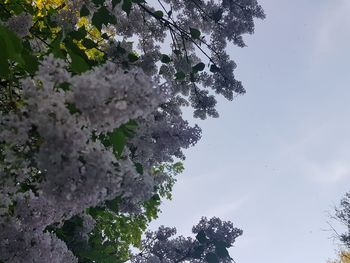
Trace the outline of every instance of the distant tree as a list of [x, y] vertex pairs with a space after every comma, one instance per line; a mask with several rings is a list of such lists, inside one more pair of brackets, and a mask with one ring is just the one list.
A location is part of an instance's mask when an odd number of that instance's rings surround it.
[[335, 216], [334, 218], [340, 222], [346, 227], [347, 231], [339, 234], [332, 226], [332, 228], [336, 235], [336, 236], [342, 244], [341, 246], [342, 248], [339, 253], [339, 257], [338, 259], [333, 261], [329, 261], [329, 263], [350, 263], [350, 208], [350, 192], [349, 192], [341, 199], [340, 204], [335, 210]]
[[350, 250], [350, 192], [349, 192], [345, 194], [345, 195], [342, 199], [338, 208], [336, 208], [336, 218], [347, 228], [347, 232], [340, 234], [339, 238], [342, 243]]

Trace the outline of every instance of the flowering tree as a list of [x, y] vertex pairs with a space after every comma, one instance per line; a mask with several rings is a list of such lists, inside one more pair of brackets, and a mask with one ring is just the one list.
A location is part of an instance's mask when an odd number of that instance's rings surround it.
[[241, 83], [235, 79], [233, 72], [235, 65], [224, 50], [228, 42], [244, 47], [242, 35], [254, 31], [254, 18], [264, 18], [264, 12], [255, 0], [190, 1], [172, 0], [160, 0], [156, 3], [149, 3], [143, 0], [0, 0], [0, 6], [0, 253], [0, 262], [91, 262], [124, 262], [130, 258], [129, 246], [134, 245], [146, 251], [131, 258], [136, 262], [225, 262], [231, 260], [226, 250], [242, 232], [227, 222], [203, 219], [194, 229], [196, 239], [170, 238], [174, 233], [173, 229], [162, 228], [156, 233], [149, 233], [145, 241], [141, 241], [141, 235], [146, 229], [148, 222], [156, 217], [161, 198], [170, 198], [175, 176], [183, 170], [182, 164], [175, 161], [185, 159], [182, 150], [196, 144], [202, 133], [198, 125], [192, 126], [182, 118], [181, 107], [192, 106], [195, 117], [204, 119], [208, 116], [217, 117], [215, 93], [232, 100], [234, 95], [245, 93]]

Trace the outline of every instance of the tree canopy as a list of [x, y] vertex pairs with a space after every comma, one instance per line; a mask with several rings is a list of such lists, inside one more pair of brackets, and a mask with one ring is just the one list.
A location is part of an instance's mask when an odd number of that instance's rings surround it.
[[[215, 97], [221, 95], [230, 100], [237, 94], [246, 92], [233, 73], [236, 66], [225, 51], [228, 42], [244, 47], [243, 34], [254, 32], [254, 18], [264, 18], [264, 12], [255, 0], [228, 0], [214, 1], [192, 0], [161, 0], [157, 1], [129, 0], [0, 0], [0, 238], [0, 262], [124, 262], [131, 258], [135, 262], [227, 262], [231, 260], [227, 250], [242, 232], [231, 224], [216, 218], [210, 219], [203, 218], [193, 230], [197, 239], [180, 237], [168, 239], [175, 234], [174, 229], [160, 228], [158, 232], [148, 232], [144, 241], [140, 239], [151, 220], [157, 217], [161, 198], [171, 198], [171, 191], [177, 175], [183, 171], [182, 161], [185, 157], [182, 150], [196, 144], [202, 135], [198, 125], [191, 126], [182, 116], [182, 107], [190, 105], [196, 118], [218, 117]], [[131, 257], [130, 246], [138, 247], [146, 252]]]

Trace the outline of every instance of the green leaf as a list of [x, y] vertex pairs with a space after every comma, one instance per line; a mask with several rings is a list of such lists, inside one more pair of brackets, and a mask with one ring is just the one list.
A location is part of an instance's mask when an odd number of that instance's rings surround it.
[[7, 78], [10, 72], [8, 60], [6, 52], [6, 45], [4, 40], [3, 40], [0, 35], [0, 50], [2, 50], [2, 52], [0, 54], [0, 77]]
[[117, 153], [119, 159], [121, 157], [122, 153], [127, 141], [127, 139], [125, 135], [121, 129], [117, 129], [113, 131], [109, 136], [111, 144], [115, 152]]
[[93, 41], [91, 39], [85, 38], [82, 40], [82, 45], [85, 47], [89, 49], [96, 48], [97, 46], [97, 44]]
[[34, 56], [26, 52], [23, 52], [22, 55], [22, 57], [24, 61], [24, 69], [31, 74], [34, 74], [38, 69], [39, 62], [38, 61], [37, 57]]
[[201, 33], [198, 29], [194, 28], [190, 28], [190, 33], [191, 37], [195, 39], [199, 39], [199, 38], [201, 34]]
[[220, 68], [219, 68], [214, 64], [213, 63], [210, 67], [210, 72], [215, 73], [220, 71]]
[[215, 251], [216, 255], [220, 258], [230, 258], [230, 256], [227, 249], [226, 248], [227, 244], [225, 242], [221, 241], [215, 241], [214, 243], [215, 247]]
[[171, 59], [168, 55], [164, 54], [162, 54], [161, 62], [164, 63], [168, 63], [172, 60]]
[[142, 175], [143, 175], [144, 172], [142, 164], [138, 163], [135, 163], [135, 167], [137, 172]]
[[193, 67], [192, 66], [193, 71], [198, 72], [199, 71], [203, 71], [205, 67], [205, 64], [201, 62], [197, 64]]
[[111, 200], [107, 200], [105, 203], [108, 208], [114, 212], [118, 212], [119, 206], [119, 202], [120, 204], [121, 198], [119, 197], [116, 198]]
[[175, 172], [180, 173], [181, 173], [185, 170], [184, 165], [182, 162], [176, 162], [176, 163], [172, 165], [172, 168]]
[[1, 52], [5, 55], [2, 56], [17, 62], [20, 64], [24, 63], [23, 59], [21, 55], [23, 47], [20, 38], [13, 32], [5, 27], [1, 25], [0, 26], [0, 37], [2, 40], [1, 45], [2, 43], [2, 48]]
[[133, 53], [129, 53], [128, 56], [129, 61], [132, 63], [137, 61], [138, 59], [139, 61], [139, 57], [135, 54]]
[[81, 73], [89, 69], [93, 66], [95, 65], [94, 61], [89, 59], [86, 54], [84, 50], [80, 49], [80, 47], [75, 43], [74, 43], [73, 39], [68, 37], [64, 41], [67, 50], [70, 56], [72, 61], [71, 66], [72, 71], [76, 73]]
[[208, 263], [220, 263], [220, 262], [216, 254], [211, 252], [207, 254], [206, 254], [205, 258]]
[[159, 19], [163, 17], [164, 15], [164, 14], [161, 10], [157, 10], [159, 11], [156, 11], [153, 13], [156, 18]]
[[125, 124], [124, 123], [124, 127], [130, 130], [131, 130], [135, 131], [138, 126], [137, 122], [135, 120], [131, 120]]
[[103, 33], [101, 36], [103, 39], [108, 40], [109, 38], [108, 34], [107, 33]]
[[119, 129], [121, 129], [126, 137], [129, 138], [133, 138], [135, 134], [135, 132], [138, 126], [137, 122], [134, 120], [130, 120], [129, 122], [120, 126]]
[[0, 78], [7, 78], [10, 72], [9, 65], [7, 58], [5, 58], [1, 56], [0, 57]]
[[52, 52], [54, 56], [54, 57], [64, 59], [66, 59], [67, 55], [67, 52], [65, 50], [57, 48], [58, 49], [53, 49]]
[[76, 113], [81, 113], [81, 112], [76, 106], [74, 103], [67, 103], [66, 106], [68, 110], [70, 113], [70, 114], [74, 115]]
[[144, 203], [144, 207], [146, 210], [145, 214], [149, 222], [150, 221], [158, 217], [159, 208], [160, 202], [160, 197], [158, 194], [154, 194], [151, 199], [145, 202]]
[[112, 0], [112, 8], [115, 8], [116, 5], [122, 1], [120, 0]]
[[72, 61], [70, 66], [71, 66], [72, 71], [76, 73], [81, 73], [86, 71], [89, 70], [89, 66], [83, 58], [72, 51], [70, 49], [68, 52], [70, 56]]
[[201, 245], [197, 247], [196, 247], [192, 253], [191, 256], [195, 259], [199, 259], [201, 258], [205, 248], [205, 247]]
[[67, 49], [78, 55], [86, 61], [87, 64], [89, 61], [89, 60], [84, 50], [80, 49], [80, 48], [77, 44], [72, 41], [74, 40], [70, 38], [66, 38], [64, 42]]
[[126, 53], [127, 52], [126, 49], [125, 50], [122, 46], [121, 48], [120, 42], [117, 46], [117, 50], [116, 48], [117, 53], [122, 55]]
[[158, 194], [154, 194], [156, 195], [153, 195], [152, 199], [155, 201], [160, 201], [161, 200], [159, 195]]
[[181, 80], [185, 79], [185, 75], [186, 76], [184, 72], [180, 71], [181, 72], [177, 72], [175, 75], [175, 79], [177, 80]]
[[109, 23], [114, 24], [116, 21], [114, 16], [110, 14], [110, 13], [105, 6], [101, 6], [97, 12], [95, 12], [93, 16], [91, 21], [94, 26], [99, 30], [101, 31], [103, 23], [105, 25], [107, 25]]
[[61, 90], [66, 91], [70, 90], [70, 83], [66, 82], [62, 82], [64, 83], [61, 83], [58, 85], [57, 86], [58, 89], [63, 89]]
[[91, 207], [87, 209], [88, 214], [89, 214], [94, 217], [100, 216], [102, 213], [103, 215], [104, 209], [100, 207]]
[[90, 13], [89, 9], [85, 6], [87, 5], [83, 5], [80, 11], [80, 15], [81, 17], [88, 16]]
[[55, 57], [58, 58], [66, 59], [66, 54], [64, 50], [60, 47], [62, 42], [64, 39], [62, 32], [59, 32], [56, 37], [50, 44], [52, 48], [51, 52], [52, 52]]
[[81, 40], [82, 39], [87, 35], [87, 30], [86, 32], [85, 26], [80, 27], [78, 30], [77, 30], [70, 32], [69, 35], [73, 38], [77, 40]]
[[223, 13], [223, 9], [221, 8], [219, 8], [216, 12], [212, 13], [212, 17], [215, 22], [217, 22], [221, 20]]
[[122, 10], [126, 12], [127, 15], [129, 15], [131, 10], [132, 5], [132, 1], [130, 0], [123, 0], [122, 9]]
[[201, 230], [201, 232], [200, 230], [196, 236], [196, 239], [202, 244], [208, 243], [207, 242], [208, 240], [204, 231], [205, 230]]

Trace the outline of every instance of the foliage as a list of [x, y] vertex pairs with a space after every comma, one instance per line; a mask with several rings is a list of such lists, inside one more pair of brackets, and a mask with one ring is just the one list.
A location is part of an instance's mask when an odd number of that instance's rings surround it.
[[[263, 11], [256, 1], [197, 1], [161, 0], [157, 8], [144, 0], [0, 0], [0, 236], [0, 262], [71, 262], [123, 262], [130, 257], [129, 246], [144, 247], [141, 236], [150, 221], [158, 216], [161, 198], [171, 198], [171, 191], [177, 176], [183, 169], [182, 163], [174, 161], [185, 158], [182, 150], [194, 145], [200, 139], [201, 131], [197, 125], [191, 126], [182, 117], [181, 107], [191, 105], [195, 116], [203, 119], [208, 116], [217, 117], [215, 92], [231, 100], [235, 94], [243, 94], [244, 90], [240, 82], [235, 79], [233, 72], [236, 65], [224, 51], [228, 41], [243, 47], [242, 34], [254, 32], [254, 18], [264, 18]], [[224, 244], [218, 239], [211, 239], [207, 222], [223, 223], [205, 220], [200, 223], [206, 230], [198, 230], [193, 255], [209, 262], [228, 260], [226, 247], [234, 242], [234, 237]], [[163, 51], [160, 46], [169, 39], [171, 43], [170, 49]], [[228, 233], [234, 231], [229, 223]], [[235, 237], [242, 232], [234, 230]]]
[[342, 251], [340, 252], [339, 253], [339, 259], [335, 260], [329, 261], [329, 263], [350, 263], [350, 253], [347, 251]]
[[347, 227], [347, 232], [340, 235], [340, 240], [346, 247], [350, 249], [350, 192], [346, 193], [342, 200], [341, 199], [340, 205], [336, 210], [336, 218]]
[[349, 251], [350, 247], [350, 192], [349, 192], [341, 199], [340, 204], [335, 210], [335, 218], [345, 226], [347, 230], [348, 231], [340, 234], [339, 234], [333, 229], [334, 230], [337, 237], [342, 243], [342, 248], [339, 253], [339, 259], [331, 261], [328, 262], [331, 263], [349, 263], [350, 261], [350, 255]]

